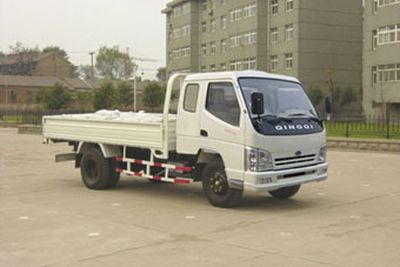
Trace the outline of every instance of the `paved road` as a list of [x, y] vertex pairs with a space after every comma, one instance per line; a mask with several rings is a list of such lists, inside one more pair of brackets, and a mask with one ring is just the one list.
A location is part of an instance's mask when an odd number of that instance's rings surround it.
[[125, 177], [115, 190], [98, 192], [87, 190], [80, 181], [79, 171], [74, 169], [72, 162], [55, 164], [52, 159], [55, 153], [69, 151], [66, 145], [42, 145], [40, 136], [17, 135], [15, 129], [0, 129], [0, 266], [193, 266], [399, 266], [400, 258], [400, 154], [329, 152], [330, 177], [327, 182], [306, 185], [294, 199], [287, 201], [278, 201], [261, 194], [251, 193], [245, 195], [241, 208], [228, 210], [211, 207], [202, 193], [200, 185], [179, 185], [157, 184]]

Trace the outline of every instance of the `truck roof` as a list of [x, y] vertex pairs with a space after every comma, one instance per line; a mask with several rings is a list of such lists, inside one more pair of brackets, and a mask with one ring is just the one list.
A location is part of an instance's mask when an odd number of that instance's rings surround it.
[[284, 75], [276, 74], [269, 73], [260, 71], [249, 70], [247, 71], [243, 71], [221, 72], [213, 72], [193, 74], [189, 74], [186, 78], [187, 81], [192, 81], [216, 79], [216, 80], [221, 79], [231, 79], [236, 80], [239, 78], [251, 77], [258, 78], [265, 78], [272, 79], [285, 80], [299, 83], [298, 79], [294, 77]]

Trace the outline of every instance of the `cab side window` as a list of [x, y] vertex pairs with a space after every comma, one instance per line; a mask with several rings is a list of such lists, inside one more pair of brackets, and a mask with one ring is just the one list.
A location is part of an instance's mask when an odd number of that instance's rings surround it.
[[234, 126], [239, 126], [240, 122], [240, 108], [238, 103], [233, 85], [230, 83], [222, 82], [220, 83], [210, 83], [208, 89], [206, 103], [206, 110], [218, 118]]
[[199, 89], [199, 85], [195, 84], [188, 84], [186, 88], [185, 93], [183, 107], [185, 111], [192, 112], [192, 113], [196, 112], [197, 101], [198, 97]]

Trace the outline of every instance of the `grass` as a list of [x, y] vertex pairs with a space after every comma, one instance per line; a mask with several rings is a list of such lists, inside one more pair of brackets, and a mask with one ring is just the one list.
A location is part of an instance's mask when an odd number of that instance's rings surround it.
[[40, 116], [28, 115], [4, 115], [2, 118], [3, 121], [7, 123], [13, 123], [17, 124], [21, 123], [32, 124], [40, 124], [41, 122], [41, 118]]

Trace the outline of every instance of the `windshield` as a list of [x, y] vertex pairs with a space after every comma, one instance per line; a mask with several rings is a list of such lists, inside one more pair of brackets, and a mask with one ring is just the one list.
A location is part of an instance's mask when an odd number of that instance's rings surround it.
[[[264, 97], [264, 112], [263, 116], [268, 115], [283, 117], [293, 117], [306, 116], [317, 117], [316, 112], [308, 97], [300, 84], [293, 82], [261, 78], [240, 78], [239, 83], [241, 88], [250, 113], [251, 113], [251, 97], [252, 93], [257, 92], [263, 93]], [[256, 115], [252, 114], [254, 118]]]

